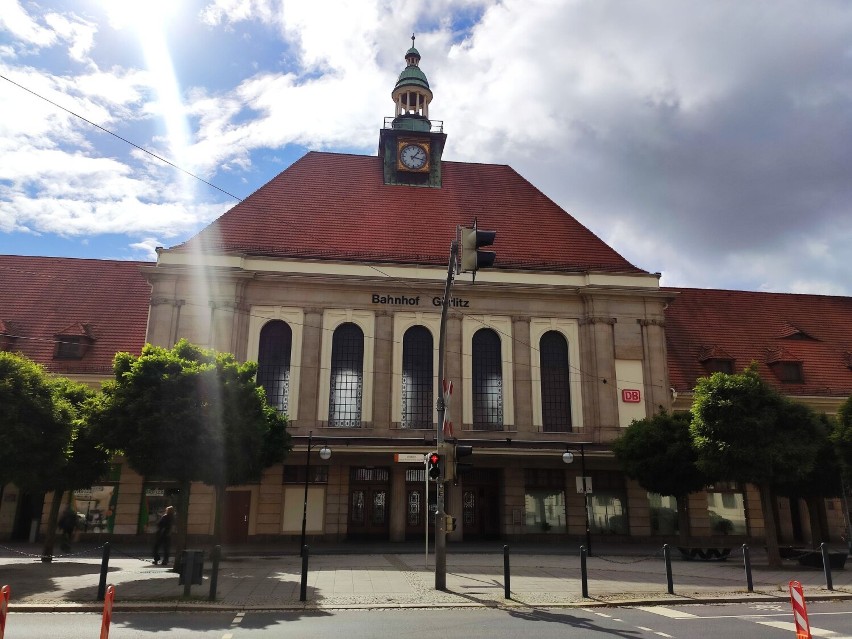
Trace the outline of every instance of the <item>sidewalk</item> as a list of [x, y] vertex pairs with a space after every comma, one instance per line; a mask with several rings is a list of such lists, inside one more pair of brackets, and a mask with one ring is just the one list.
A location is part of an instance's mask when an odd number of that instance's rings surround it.
[[[588, 561], [589, 600], [581, 597], [580, 562], [577, 552], [522, 545], [511, 553], [511, 600], [504, 599], [503, 545], [447, 548], [447, 591], [434, 590], [434, 555], [430, 555], [427, 569], [424, 549], [396, 545], [323, 548], [309, 558], [307, 602], [300, 602], [301, 558], [294, 552], [260, 548], [231, 549], [220, 565], [216, 602], [208, 602], [211, 563], [206, 556], [203, 585], [192, 585], [191, 596], [186, 600], [176, 574], [166, 567], [152, 565], [144, 549], [113, 545], [107, 582], [116, 585], [116, 610], [230, 609], [378, 608], [385, 607], [555, 606], [754, 601], [789, 601], [788, 582], [796, 579], [803, 584], [807, 600], [852, 598], [852, 567], [832, 572], [834, 591], [827, 591], [823, 572], [787, 560], [781, 569], [769, 569], [764, 552], [752, 549], [754, 593], [748, 593], [741, 553], [735, 550], [727, 561], [683, 561], [675, 550], [672, 554], [674, 595], [668, 595], [664, 561], [660, 549], [651, 547], [599, 547]], [[100, 610], [102, 605], [96, 601], [102, 550], [92, 545], [75, 547], [76, 554], [55, 558], [51, 564], [38, 561], [38, 546], [19, 544], [0, 547], [0, 585], [9, 584], [12, 591], [10, 609], [19, 611]]]

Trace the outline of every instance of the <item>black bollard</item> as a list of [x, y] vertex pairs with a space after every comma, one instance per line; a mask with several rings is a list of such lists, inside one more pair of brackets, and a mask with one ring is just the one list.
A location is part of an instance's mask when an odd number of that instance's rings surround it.
[[308, 570], [309, 548], [307, 544], [302, 547], [302, 562], [301, 573], [300, 596], [300, 601], [304, 602], [307, 598], [307, 584]]
[[217, 593], [219, 564], [221, 556], [221, 545], [217, 545], [213, 547], [212, 556], [212, 568], [210, 580], [210, 587], [208, 600], [215, 601]]
[[580, 549], [581, 581], [582, 597], [589, 599], [587, 566], [587, 550], [585, 546], [581, 546]]
[[673, 578], [672, 574], [671, 561], [671, 556], [670, 549], [668, 544], [664, 544], [663, 549], [665, 562], [667, 582], [667, 590], [668, 594], [674, 594]]
[[110, 542], [105, 542], [103, 548], [102, 561], [101, 565], [99, 582], [97, 594], [97, 601], [104, 601], [107, 584], [107, 578], [110, 555]]
[[833, 591], [833, 585], [829, 554], [828, 549], [825, 543], [821, 543], [820, 548], [822, 556], [824, 572], [827, 590]]
[[752, 573], [750, 558], [750, 553], [747, 544], [742, 544], [743, 552], [743, 558], [746, 577], [747, 583], [747, 591], [752, 593], [754, 589]]
[[509, 545], [504, 545], [503, 549], [504, 561], [504, 599], [511, 599], [510, 578], [510, 564]]
[[182, 572], [184, 580], [184, 589], [183, 596], [187, 598], [189, 597], [191, 592], [192, 578], [194, 573], [195, 553], [184, 551], [183, 554], [185, 558], [182, 568]]

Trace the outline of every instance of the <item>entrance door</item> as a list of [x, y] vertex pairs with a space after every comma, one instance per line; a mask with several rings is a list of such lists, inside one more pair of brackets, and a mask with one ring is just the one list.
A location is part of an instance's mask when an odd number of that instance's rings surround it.
[[350, 485], [348, 533], [348, 538], [376, 538], [387, 539], [389, 535], [389, 507], [390, 503], [389, 478], [389, 471], [385, 468], [352, 468], [352, 481]]
[[487, 539], [500, 538], [500, 504], [499, 500], [501, 475], [499, 470], [493, 469], [475, 469], [465, 478], [462, 493], [462, 513], [463, 533], [465, 539]]
[[244, 543], [248, 541], [249, 520], [251, 500], [251, 491], [245, 490], [238, 491], [226, 491], [223, 518], [223, 542], [231, 544]]

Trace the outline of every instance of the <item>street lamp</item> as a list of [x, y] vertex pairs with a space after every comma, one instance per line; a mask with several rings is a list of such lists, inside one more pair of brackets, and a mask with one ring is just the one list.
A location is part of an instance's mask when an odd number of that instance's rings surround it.
[[[588, 556], [592, 556], [589, 512], [588, 497], [586, 482], [585, 449], [583, 443], [580, 443], [582, 483], [583, 498], [584, 502], [585, 524], [586, 547]], [[562, 455], [562, 459], [565, 464], [571, 464], [574, 460], [574, 453], [567, 451]]]
[[[305, 471], [304, 500], [302, 524], [301, 531], [300, 552], [300, 556], [303, 556], [304, 552], [306, 533], [306, 524], [308, 500], [308, 493], [310, 469], [310, 454], [312, 447], [312, 431], [309, 432], [308, 444], [306, 454]], [[319, 455], [322, 460], [328, 460], [331, 455], [331, 450], [324, 442], [319, 451]]]

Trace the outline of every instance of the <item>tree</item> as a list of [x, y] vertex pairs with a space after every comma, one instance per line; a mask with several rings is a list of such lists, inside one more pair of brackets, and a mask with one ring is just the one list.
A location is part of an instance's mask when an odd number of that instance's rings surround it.
[[830, 438], [834, 446], [842, 472], [844, 497], [844, 502], [847, 506], [846, 511], [846, 535], [851, 550], [852, 548], [852, 524], [848, 507], [848, 492], [852, 483], [852, 397], [849, 397], [841, 406], [838, 412]]
[[178, 507], [177, 553], [184, 548], [187, 527], [190, 482], [199, 481], [214, 486], [217, 492], [214, 537], [218, 543], [221, 533], [221, 506], [226, 486], [259, 480], [264, 468], [282, 461], [289, 448], [286, 420], [267, 404], [263, 390], [255, 382], [256, 365], [252, 363], [239, 364], [232, 355], [203, 349], [182, 339], [171, 350], [147, 344], [139, 357], [119, 352], [114, 359], [114, 379], [104, 385], [102, 400], [93, 417], [100, 431], [106, 433], [113, 449], [125, 455], [131, 467], [144, 476], [178, 481], [182, 503]]
[[4, 435], [4, 445], [0, 447], [0, 486], [11, 481], [24, 490], [35, 492], [53, 492], [53, 500], [47, 524], [42, 560], [48, 561], [52, 559], [58, 515], [65, 491], [90, 486], [104, 475], [108, 464], [108, 454], [86, 422], [86, 411], [95, 394], [89, 387], [64, 378], [52, 378], [38, 365], [22, 356], [0, 352], [0, 403], [4, 408], [0, 415], [0, 430]]
[[692, 407], [693, 418], [690, 429], [698, 456], [698, 466], [709, 475], [720, 479], [754, 484], [759, 488], [765, 523], [767, 549], [770, 565], [781, 565], [778, 543], [778, 520], [775, 505], [775, 488], [781, 476], [794, 481], [805, 478], [814, 466], [818, 447], [813, 431], [814, 421], [811, 414], [799, 410], [799, 405], [785, 399], [762, 379], [753, 365], [740, 374], [714, 373], [711, 377], [698, 379]]
[[677, 501], [680, 544], [687, 546], [689, 537], [688, 494], [703, 489], [709, 479], [697, 466], [697, 455], [693, 447], [689, 428], [691, 413], [670, 414], [662, 412], [652, 417], [641, 420], [634, 420], [613, 444], [614, 453], [626, 475], [635, 480], [646, 490], [663, 495], [673, 495]]

